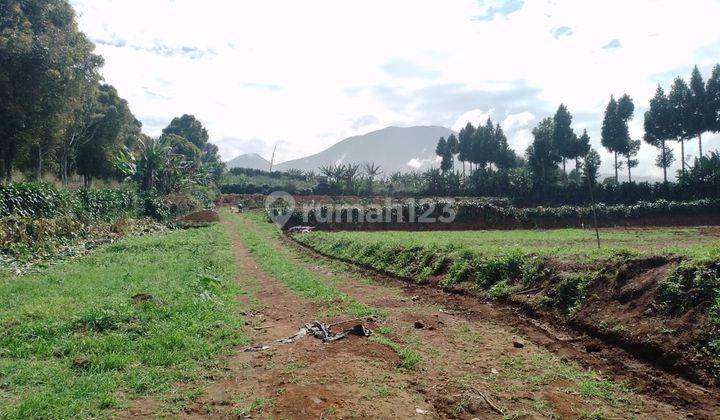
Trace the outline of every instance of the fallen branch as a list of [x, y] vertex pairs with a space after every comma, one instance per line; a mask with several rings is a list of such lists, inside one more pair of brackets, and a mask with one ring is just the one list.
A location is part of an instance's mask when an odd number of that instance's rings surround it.
[[275, 327], [274, 325], [271, 325], [267, 326], [258, 326], [252, 328], [255, 330], [260, 331], [268, 329]]
[[491, 402], [482, 392], [475, 390], [475, 391], [488, 405], [492, 410], [501, 415], [504, 415], [504, 411], [502, 410]]

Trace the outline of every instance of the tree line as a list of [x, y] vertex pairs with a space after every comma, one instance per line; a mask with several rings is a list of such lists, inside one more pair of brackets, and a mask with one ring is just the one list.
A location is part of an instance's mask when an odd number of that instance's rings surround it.
[[[447, 175], [446, 184], [469, 179], [477, 184], [479, 177], [492, 182], [492, 178], [505, 177], [510, 170], [516, 175], [524, 171], [530, 177], [527, 181], [537, 186], [541, 196], [545, 196], [547, 188], [556, 182], [567, 186], [571, 179], [579, 180], [582, 176], [592, 184], [596, 181], [601, 156], [591, 147], [587, 129], [579, 137], [572, 127], [573, 117], [565, 105], [561, 103], [553, 117], [542, 120], [532, 131], [533, 141], [521, 158], [510, 147], [500, 124], [494, 124], [490, 118], [482, 125], [474, 126], [469, 122], [458, 134], [439, 139], [435, 152], [440, 159], [440, 173]], [[693, 69], [689, 84], [679, 77], [675, 79], [668, 96], [659, 85], [645, 115], [643, 140], [661, 150], [654, 164], [663, 170], [664, 180], [667, 184], [667, 170], [675, 160], [671, 150], [667, 146], [666, 141], [680, 141], [683, 158], [679, 177], [688, 172], [684, 149], [685, 142], [696, 137], [698, 141], [699, 157], [703, 158], [702, 133], [720, 131], [720, 65], [715, 65], [708, 80], [704, 82], [696, 65]], [[614, 182], [619, 184], [619, 169], [627, 168], [628, 182], [632, 183], [632, 169], [639, 165], [637, 156], [642, 140], [632, 138], [628, 126], [635, 114], [635, 105], [627, 93], [616, 99], [612, 95], [604, 112], [601, 131], [601, 145], [613, 155]], [[453, 168], [456, 161], [462, 163], [462, 172]], [[567, 162], [574, 160], [574, 169], [568, 172]], [[466, 175], [466, 163], [469, 167], [470, 175]], [[456, 181], [453, 172], [461, 175]], [[437, 173], [432, 176], [440, 183]]]
[[194, 116], [186, 115], [173, 119], [160, 138], [154, 139], [142, 133], [142, 126], [113, 86], [104, 83], [99, 72], [105, 60], [94, 52], [94, 45], [78, 28], [74, 11], [66, 0], [11, 0], [0, 3], [0, 132], [0, 182], [10, 182], [16, 169], [39, 181], [47, 173], [53, 173], [67, 186], [72, 173], [81, 176], [85, 185], [89, 186], [93, 179], [133, 177], [143, 189], [162, 187], [179, 188], [182, 180], [201, 172], [217, 179], [223, 168], [216, 146], [208, 142], [208, 132]]

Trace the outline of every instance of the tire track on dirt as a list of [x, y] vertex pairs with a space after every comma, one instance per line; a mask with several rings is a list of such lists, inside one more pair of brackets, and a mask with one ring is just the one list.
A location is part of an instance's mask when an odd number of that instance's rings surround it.
[[530, 338], [537, 344], [564, 358], [577, 361], [586, 368], [604, 372], [619, 381], [627, 383], [649, 397], [673, 406], [682, 413], [701, 418], [715, 419], [720, 411], [720, 396], [715, 389], [706, 388], [641, 361], [622, 349], [609, 345], [604, 345], [596, 340], [571, 330], [553, 325], [551, 320], [529, 316], [520, 308], [512, 305], [485, 301], [470, 291], [462, 290], [447, 292], [434, 285], [418, 284], [376, 272], [371, 269], [323, 255], [301, 243], [285, 237], [287, 243], [312, 255], [345, 264], [353, 272], [362, 274], [382, 284], [400, 287], [411, 295], [419, 295], [421, 300], [446, 305], [471, 320], [492, 320], [511, 326]]
[[[275, 418], [314, 419], [327, 417], [358, 418], [388, 418], [407, 417], [414, 414], [418, 402], [412, 392], [397, 392], [380, 402], [374, 401], [375, 393], [385, 393], [385, 389], [375, 389], [362, 384], [373, 384], [373, 377], [382, 377], [386, 383], [406, 383], [405, 374], [395, 369], [399, 358], [391, 349], [374, 341], [353, 336], [327, 345], [309, 336], [291, 344], [283, 345], [276, 342], [295, 333], [299, 327], [329, 308], [324, 305], [300, 298], [279, 281], [262, 270], [252, 254], [243, 242], [239, 229], [252, 228], [237, 215], [223, 213], [222, 221], [231, 237], [238, 266], [238, 280], [244, 289], [252, 289], [256, 302], [245, 301], [252, 307], [246, 314], [258, 320], [248, 325], [248, 334], [254, 344], [269, 345], [270, 349], [258, 352], [245, 352], [241, 349], [229, 359], [225, 377], [209, 385], [200, 399], [183, 414], [187, 417], [223, 417], [254, 416]], [[329, 323], [340, 321], [338, 317], [320, 320]]]
[[[312, 269], [336, 288], [363, 303], [382, 308], [388, 312], [385, 328], [392, 330], [395, 341], [409, 341], [418, 343], [429, 363], [425, 371], [410, 380], [407, 385], [413, 388], [442, 415], [448, 417], [491, 416], [496, 414], [478, 396], [476, 390], [480, 389], [484, 395], [494, 394], [506, 409], [506, 414], [520, 414], [534, 411], [542, 416], [555, 414], [565, 418], [599, 413], [611, 417], [684, 418], [688, 412], [646, 395], [604, 395], [593, 403], [588, 403], [597, 393], [587, 387], [607, 387], [606, 381], [576, 372], [572, 374], [554, 372], [568, 369], [567, 352], [557, 352], [562, 356], [556, 356], [544, 349], [558, 350], [548, 345], [547, 333], [539, 334], [536, 326], [531, 334], [521, 350], [513, 345], [516, 335], [528, 333], [529, 328], [519, 328], [519, 323], [503, 324], [507, 314], [491, 313], [497, 311], [491, 305], [474, 300], [473, 308], [485, 306], [479, 313], [446, 298], [445, 293], [435, 290], [429, 297], [425, 291], [402, 282], [387, 279], [378, 283], [359, 275], [357, 269], [341, 263], [344, 268], [331, 273], [323, 264], [338, 265], [337, 261], [310, 252], [291, 241], [275, 245], [278, 251]], [[459, 313], [439, 312], [438, 303], [448, 304]], [[501, 392], [503, 388], [528, 388], [528, 392]], [[516, 362], [523, 364], [522, 373], [511, 366], [504, 366]], [[703, 417], [713, 417], [709, 412], [700, 410], [697, 414]], [[544, 379], [535, 381], [538, 375]]]

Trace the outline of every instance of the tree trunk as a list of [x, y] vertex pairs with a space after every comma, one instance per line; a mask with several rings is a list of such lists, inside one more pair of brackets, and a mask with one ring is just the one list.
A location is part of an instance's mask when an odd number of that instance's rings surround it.
[[68, 159], [69, 149], [68, 145], [65, 141], [63, 144], [63, 149], [61, 157], [61, 169], [62, 173], [61, 175], [62, 179], [62, 183], [64, 187], [68, 187]]
[[463, 166], [463, 170], [462, 175], [463, 173], [463, 178], [465, 178], [465, 161], [462, 161]]
[[684, 174], [685, 170], [685, 163], [684, 144], [684, 139], [680, 139], [681, 147], [681, 163], [682, 171]]
[[702, 146], [702, 133], [700, 133], [698, 134], [699, 146], [699, 157], [700, 159], [703, 155]]
[[629, 176], [628, 182], [630, 183], [632, 182], [631, 171], [630, 161], [630, 157], [629, 154], [627, 158], [628, 160], [628, 178]]
[[667, 184], [667, 166], [665, 165], [667, 157], [666, 147], [665, 140], [662, 140], [662, 150], [663, 168], [664, 184]]
[[615, 175], [615, 179], [616, 183], [619, 183], [618, 169], [617, 158], [617, 152], [614, 152], [614, 161]]
[[43, 167], [42, 169], [43, 164], [42, 159], [42, 147], [39, 143], [38, 146], [38, 151], [37, 160], [38, 158], [37, 165], [37, 180], [40, 181], [42, 180], [42, 173]]
[[5, 145], [3, 145], [0, 149], [0, 184], [4, 184], [5, 182], [5, 167], [6, 163], [5, 154]]
[[564, 172], [565, 177], [567, 177], [566, 164], [566, 159], [564, 156], [562, 159], [563, 174]]

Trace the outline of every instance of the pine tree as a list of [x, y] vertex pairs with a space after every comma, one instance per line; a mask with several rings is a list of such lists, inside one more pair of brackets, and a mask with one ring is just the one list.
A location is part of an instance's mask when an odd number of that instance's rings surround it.
[[473, 140], [475, 131], [475, 128], [469, 121], [466, 126], [460, 131], [458, 139], [459, 143], [458, 150], [458, 158], [463, 164], [463, 177], [465, 174], [465, 163], [470, 161], [471, 157]]
[[706, 89], [706, 106], [708, 130], [716, 133], [720, 131], [720, 64], [716, 64], [713, 69], [710, 77], [707, 82]]
[[631, 172], [632, 168], [638, 167], [639, 162], [636, 157], [640, 148], [641, 144], [640, 140], [630, 140], [630, 146], [626, 155], [626, 163], [628, 170], [628, 182], [632, 182], [632, 177]]
[[690, 94], [688, 97], [687, 131], [688, 135], [697, 136], [699, 144], [699, 157], [702, 157], [702, 134], [708, 129], [707, 104], [705, 85], [697, 66], [695, 66], [692, 72], [690, 83]]
[[618, 162], [618, 155], [625, 155], [630, 147], [630, 141], [628, 123], [633, 116], [634, 112], [634, 105], [630, 97], [626, 94], [616, 101], [612, 95], [606, 109], [601, 131], [601, 142], [604, 147], [614, 154], [615, 182], [619, 181], [618, 169], [623, 165]]
[[682, 172], [684, 173], [686, 169], [684, 146], [685, 140], [691, 137], [688, 132], [689, 111], [688, 106], [690, 102], [690, 90], [684, 80], [678, 77], [675, 80], [668, 96], [669, 110], [669, 123], [668, 130], [671, 137], [680, 142], [681, 146], [681, 162]]
[[[644, 125], [645, 134], [643, 139], [649, 144], [660, 149], [660, 156], [667, 156], [669, 150], [666, 145], [666, 140], [672, 138], [670, 133], [671, 127], [669, 102], [661, 86], [658, 85], [655, 95], [650, 102], [649, 110], [645, 112]], [[671, 163], [667, 165], [660, 166], [663, 170], [664, 182], [667, 183], [667, 170]]]
[[591, 149], [590, 142], [590, 138], [587, 132], [587, 129], [584, 129], [582, 134], [574, 143], [573, 153], [576, 164], [576, 170], [580, 170], [580, 165], [579, 158], [585, 158]]
[[571, 127], [572, 121], [572, 116], [565, 105], [561, 104], [557, 110], [553, 120], [554, 127], [553, 134], [553, 143], [562, 161], [563, 174], [567, 177], [566, 164], [566, 159], [574, 158], [575, 149], [574, 151], [576, 136]]
[[[668, 167], [671, 167], [675, 160], [675, 158], [672, 149], [666, 148], [667, 149], [662, 149], [656, 158], [655, 163], [656, 166], [663, 169], [663, 170], [666, 175]], [[665, 182], [667, 182], [667, 178], [665, 176]]]
[[451, 169], [454, 169], [455, 157], [459, 152], [459, 142], [455, 134], [451, 134], [447, 140], [447, 150], [450, 155]]
[[500, 124], [498, 123], [495, 128], [494, 137], [497, 148], [497, 152], [495, 158], [495, 163], [498, 169], [507, 169], [513, 166], [516, 160], [516, 156], [513, 150], [509, 146], [507, 138]]
[[541, 185], [542, 195], [544, 200], [549, 182], [552, 177], [554, 170], [557, 170], [556, 166], [561, 160], [556, 148], [553, 143], [553, 131], [554, 123], [551, 118], [544, 118], [533, 131], [533, 142], [528, 148], [527, 152], [529, 165], [535, 175], [536, 181]]
[[596, 181], [600, 165], [601, 165], [601, 160], [600, 156], [596, 150], [591, 147], [584, 158], [583, 173], [586, 179], [592, 185], [594, 185]]
[[441, 137], [438, 142], [436, 149], [436, 155], [441, 157], [441, 170], [444, 172], [450, 169], [448, 164], [446, 161], [446, 156], [448, 153], [448, 145], [446, 139], [443, 137]]

